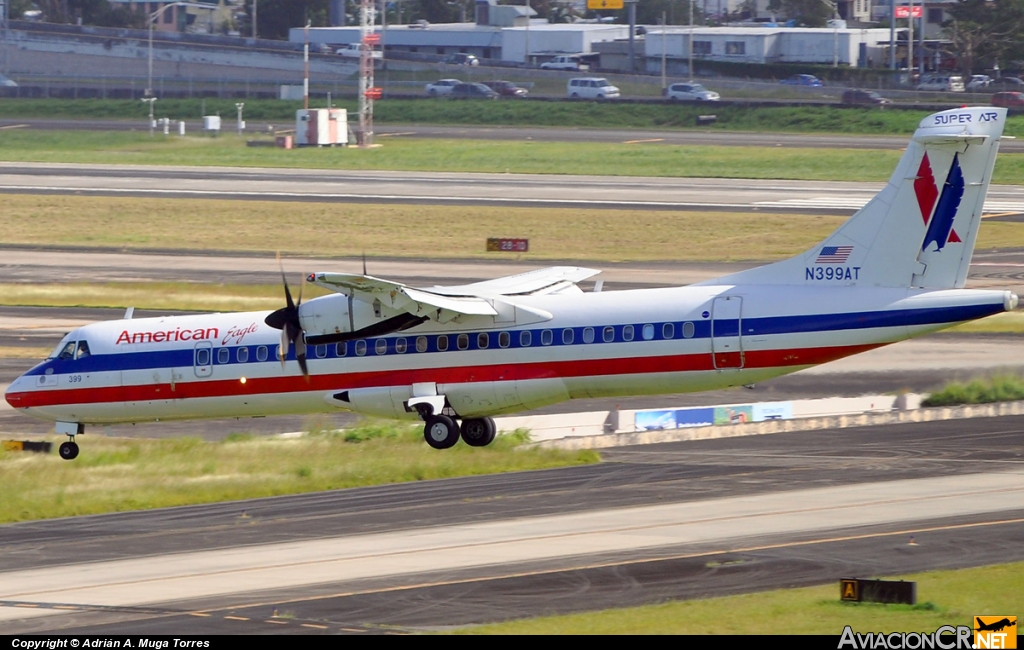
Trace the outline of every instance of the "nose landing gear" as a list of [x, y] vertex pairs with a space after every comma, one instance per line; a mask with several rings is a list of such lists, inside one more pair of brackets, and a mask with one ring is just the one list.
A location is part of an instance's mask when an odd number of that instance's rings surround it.
[[80, 423], [56, 422], [54, 431], [58, 434], [63, 434], [68, 436], [69, 440], [63, 443], [59, 446], [59, 454], [62, 459], [67, 460], [74, 460], [79, 454], [79, 448], [75, 441], [75, 436], [84, 433], [84, 424]]

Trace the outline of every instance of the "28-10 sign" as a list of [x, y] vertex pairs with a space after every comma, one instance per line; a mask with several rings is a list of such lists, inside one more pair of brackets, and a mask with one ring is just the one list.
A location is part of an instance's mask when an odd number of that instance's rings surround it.
[[486, 248], [487, 252], [528, 252], [528, 239], [512, 238], [488, 238]]

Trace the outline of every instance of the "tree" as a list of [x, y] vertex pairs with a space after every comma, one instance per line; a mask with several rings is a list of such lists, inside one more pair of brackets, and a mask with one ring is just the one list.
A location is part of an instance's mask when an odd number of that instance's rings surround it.
[[[80, 19], [82, 24], [109, 27], [145, 27], [145, 17], [143, 13], [135, 11], [128, 5], [113, 5], [107, 0], [36, 0], [35, 4], [43, 13], [45, 21], [60, 23], [77, 23]], [[14, 4], [12, 4], [12, 18], [14, 15]]]
[[[308, 21], [315, 27], [329, 26], [329, 0], [258, 0], [257, 14], [258, 26], [258, 34], [260, 38], [287, 40], [290, 27], [304, 27]], [[246, 18], [239, 26], [241, 33], [251, 35], [252, 4], [250, 0], [245, 5]]]
[[768, 9], [773, 12], [780, 11], [793, 20], [800, 26], [811, 27], [824, 27], [829, 19], [834, 18], [835, 12], [833, 0], [769, 0]]
[[958, 60], [958, 66], [962, 73], [968, 76], [975, 70], [992, 67], [999, 61], [1019, 58], [1024, 52], [1024, 0], [963, 0], [947, 9], [951, 18], [943, 24], [945, 34], [950, 41]]

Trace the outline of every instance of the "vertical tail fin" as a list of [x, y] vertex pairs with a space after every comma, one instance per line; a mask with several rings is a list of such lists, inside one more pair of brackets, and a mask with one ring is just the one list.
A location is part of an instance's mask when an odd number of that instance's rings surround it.
[[803, 254], [784, 261], [721, 278], [707, 283], [782, 284], [814, 284], [897, 287], [961, 288], [965, 283], [979, 228], [984, 203], [1006, 117], [1006, 108], [977, 107], [949, 110], [931, 115], [922, 120], [886, 187], [823, 242]]

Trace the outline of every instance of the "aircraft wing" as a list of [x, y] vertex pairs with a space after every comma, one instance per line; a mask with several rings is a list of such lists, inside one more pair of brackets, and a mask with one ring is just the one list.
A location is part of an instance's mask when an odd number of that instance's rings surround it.
[[324, 288], [351, 296], [355, 299], [365, 302], [385, 306], [397, 312], [404, 312], [442, 322], [448, 322], [461, 315], [480, 316], [494, 316], [498, 314], [491, 302], [479, 296], [456, 296], [442, 295], [432, 291], [413, 288], [401, 283], [381, 279], [365, 275], [321, 272], [310, 275], [307, 280]]
[[574, 287], [577, 283], [600, 273], [600, 270], [578, 267], [561, 266], [546, 268], [490, 280], [464, 285], [441, 287], [435, 287], [429, 290], [443, 295], [456, 296], [490, 295], [503, 296], [532, 295], [556, 293], [570, 287]]

